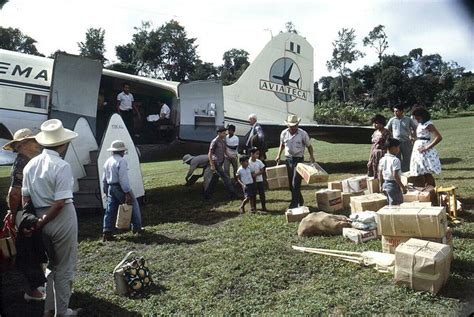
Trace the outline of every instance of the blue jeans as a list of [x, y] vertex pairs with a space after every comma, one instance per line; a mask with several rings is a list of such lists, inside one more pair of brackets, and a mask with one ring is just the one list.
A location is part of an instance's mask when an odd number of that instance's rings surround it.
[[395, 181], [389, 180], [385, 180], [382, 186], [382, 189], [386, 192], [389, 206], [395, 205], [399, 205], [404, 202], [403, 201], [403, 194], [400, 187]]
[[214, 163], [215, 167], [215, 174], [214, 174], [210, 183], [208, 187], [204, 192], [204, 195], [208, 196], [214, 192], [215, 187], [217, 184], [217, 180], [219, 177], [223, 180], [225, 188], [227, 189], [231, 196], [231, 197], [235, 197], [237, 195], [234, 187], [231, 182], [229, 175], [224, 172], [223, 166], [223, 162], [218, 163], [216, 162]]
[[[119, 184], [113, 184], [108, 186], [107, 204], [103, 222], [103, 232], [112, 232], [115, 228], [115, 224], [119, 205], [125, 203], [125, 194], [121, 188]], [[142, 227], [142, 223], [140, 209], [138, 202], [132, 192], [130, 192], [132, 199], [132, 213], [131, 226], [132, 230], [140, 230]]]
[[302, 163], [305, 159], [302, 157], [286, 157], [286, 163], [288, 175], [289, 185], [292, 197], [291, 202], [289, 208], [295, 208], [299, 206], [304, 206], [304, 200], [300, 190], [302, 179], [301, 175], [296, 171], [296, 167], [298, 163]]

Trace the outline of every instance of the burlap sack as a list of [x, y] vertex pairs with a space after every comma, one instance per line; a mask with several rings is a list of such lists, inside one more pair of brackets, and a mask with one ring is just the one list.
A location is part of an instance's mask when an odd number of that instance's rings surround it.
[[341, 235], [343, 228], [351, 228], [350, 220], [346, 216], [329, 214], [324, 212], [318, 212], [316, 213], [311, 213], [302, 220], [298, 228], [298, 235], [301, 236], [328, 235]]

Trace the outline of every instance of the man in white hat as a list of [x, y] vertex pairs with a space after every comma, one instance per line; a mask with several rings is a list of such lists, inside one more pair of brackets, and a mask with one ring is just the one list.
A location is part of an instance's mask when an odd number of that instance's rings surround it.
[[279, 165], [281, 153], [285, 150], [286, 163], [291, 194], [292, 194], [292, 198], [289, 209], [304, 205], [304, 201], [300, 189], [302, 178], [296, 170], [296, 165], [304, 161], [304, 156], [305, 148], [308, 148], [311, 162], [315, 162], [313, 152], [313, 148], [311, 144], [309, 136], [306, 131], [299, 128], [300, 119], [295, 115], [289, 115], [285, 123], [288, 128], [282, 131], [280, 137], [280, 145], [276, 160]]
[[[17, 212], [22, 208], [22, 198], [21, 191], [23, 179], [23, 172], [24, 168], [30, 159], [38, 155], [41, 151], [40, 145], [36, 142], [35, 137], [30, 129], [25, 128], [15, 132], [13, 140], [3, 146], [4, 150], [16, 152], [17, 156], [12, 166], [11, 173], [11, 181], [7, 199], [10, 210], [6, 217], [10, 217], [11, 223], [15, 223]], [[43, 286], [46, 281], [42, 267], [39, 263], [35, 264], [30, 262], [28, 267], [17, 266], [24, 275], [28, 283], [28, 288], [23, 296], [27, 300], [44, 300], [44, 294], [37, 288]], [[41, 233], [35, 232], [31, 238], [41, 240]]]
[[128, 165], [124, 157], [126, 149], [124, 142], [120, 140], [114, 140], [106, 151], [112, 152], [112, 156], [104, 162], [104, 170], [102, 180], [104, 187], [104, 191], [107, 196], [107, 204], [103, 222], [103, 241], [112, 241], [116, 240], [113, 234], [119, 205], [124, 203], [132, 205], [132, 214], [131, 225], [133, 233], [139, 233], [143, 232], [140, 208], [138, 202], [131, 189], [128, 174]]
[[77, 236], [78, 232], [76, 212], [73, 203], [73, 187], [74, 181], [71, 166], [60, 157], [65, 154], [69, 142], [77, 137], [77, 133], [64, 128], [61, 121], [56, 119], [51, 119], [41, 124], [41, 132], [35, 136], [36, 141], [44, 147], [42, 153], [31, 159], [24, 169], [22, 192], [24, 203], [31, 200], [36, 210], [36, 216], [40, 218], [36, 225], [37, 230], [41, 230], [45, 247], [49, 258], [48, 267], [50, 271], [47, 277], [45, 308], [45, 316], [59, 316], [72, 315], [77, 313], [68, 308], [75, 272], [77, 257]]

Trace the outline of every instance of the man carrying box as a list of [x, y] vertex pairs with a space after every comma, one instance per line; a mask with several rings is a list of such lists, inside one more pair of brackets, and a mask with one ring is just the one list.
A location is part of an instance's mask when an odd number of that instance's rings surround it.
[[279, 164], [282, 151], [285, 150], [286, 163], [288, 175], [289, 184], [292, 197], [289, 209], [295, 208], [304, 205], [304, 201], [300, 189], [302, 178], [296, 170], [297, 164], [304, 161], [304, 157], [305, 147], [307, 147], [310, 156], [310, 160], [313, 164], [315, 161], [313, 153], [313, 148], [310, 142], [309, 134], [298, 127], [301, 119], [295, 115], [289, 115], [285, 124], [289, 127], [282, 131], [280, 137], [280, 146], [275, 161]]

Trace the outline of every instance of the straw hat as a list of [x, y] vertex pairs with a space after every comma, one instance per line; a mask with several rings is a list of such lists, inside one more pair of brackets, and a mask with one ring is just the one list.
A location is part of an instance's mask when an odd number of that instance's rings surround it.
[[284, 121], [287, 126], [295, 126], [299, 124], [301, 120], [301, 118], [299, 118], [295, 115], [288, 115], [288, 116], [287, 120]]
[[15, 151], [14, 146], [15, 148], [16, 143], [29, 139], [33, 139], [36, 137], [35, 136], [31, 130], [27, 128], [26, 128], [16, 131], [12, 140], [4, 145], [2, 149], [9, 151]]
[[110, 152], [114, 152], [127, 151], [128, 150], [125, 145], [125, 143], [121, 140], [114, 140], [111, 144], [110, 148], [109, 148], [106, 150]]
[[187, 155], [184, 155], [182, 161], [183, 159], [183, 164], [186, 163], [190, 162], [190, 161], [195, 157], [189, 154], [185, 154]]
[[65, 144], [69, 142], [79, 135], [75, 132], [64, 128], [61, 121], [57, 119], [51, 119], [44, 122], [41, 126], [41, 132], [38, 133], [35, 138], [40, 145], [48, 147], [57, 146]]

